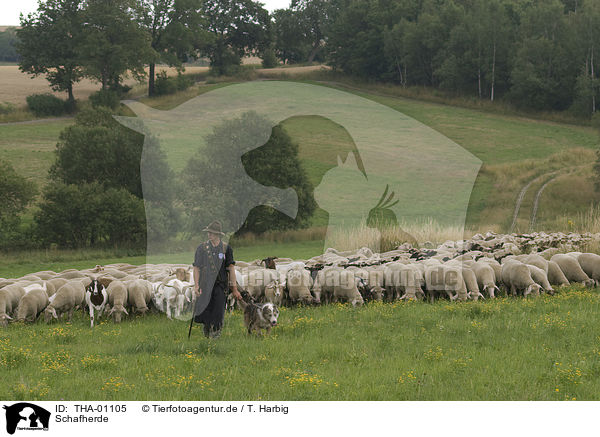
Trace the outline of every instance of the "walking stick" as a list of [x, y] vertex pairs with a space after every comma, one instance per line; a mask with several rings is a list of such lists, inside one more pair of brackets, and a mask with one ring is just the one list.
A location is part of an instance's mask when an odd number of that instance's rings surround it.
[[190, 323], [188, 335], [188, 339], [190, 339], [192, 330], [192, 328], [195, 316], [195, 311], [194, 311], [191, 318]]

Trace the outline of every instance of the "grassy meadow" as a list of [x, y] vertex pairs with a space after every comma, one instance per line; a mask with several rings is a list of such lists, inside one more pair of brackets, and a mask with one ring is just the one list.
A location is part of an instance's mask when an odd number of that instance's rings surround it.
[[156, 314], [128, 319], [118, 326], [106, 320], [91, 330], [88, 319], [78, 312], [72, 323], [60, 322], [47, 325], [42, 322], [31, 325], [13, 324], [0, 332], [0, 398], [18, 400], [311, 400], [600, 400], [600, 326], [596, 323], [600, 305], [599, 290], [561, 289], [557, 295], [534, 298], [498, 298], [491, 301], [459, 303], [439, 301], [434, 304], [416, 302], [376, 303], [357, 308], [342, 304], [317, 307], [282, 308], [278, 325], [268, 337], [248, 337], [244, 330], [240, 311], [226, 316], [224, 333], [219, 340], [205, 340], [198, 325], [194, 328], [191, 340], [187, 339], [187, 321], [168, 321], [165, 316]]
[[[551, 176], [555, 176], [539, 197], [535, 229], [555, 230], [563, 222], [576, 220], [577, 214], [588, 209], [591, 203], [597, 200], [591, 181], [595, 150], [598, 144], [598, 135], [592, 127], [528, 118], [516, 113], [512, 115], [474, 108], [459, 107], [398, 96], [395, 88], [363, 84], [363, 90], [341, 88], [395, 109], [429, 126], [451, 139], [482, 160], [483, 164], [473, 189], [467, 216], [467, 227], [471, 229], [485, 229], [510, 230], [517, 195], [525, 185], [534, 180], [523, 200], [518, 216], [516, 231], [528, 231], [535, 198], [539, 189]], [[18, 172], [30, 178], [41, 188], [47, 179], [47, 171], [54, 158], [52, 154], [60, 131], [73, 121], [69, 119], [54, 121], [40, 121], [30, 124], [0, 124], [0, 158], [10, 160]], [[284, 128], [299, 145], [301, 163], [315, 187], [319, 184], [324, 173], [337, 165], [337, 155], [352, 146], [352, 139], [343, 127], [320, 116], [292, 117], [282, 123]], [[195, 96], [232, 83], [221, 81], [214, 83], [200, 83], [183, 92], [154, 98], [141, 97], [142, 102], [157, 109], [168, 110]], [[252, 75], [286, 78], [288, 69], [248, 71]], [[334, 86], [309, 80], [313, 71], [301, 66], [299, 73], [288, 78], [326, 86]], [[317, 210], [312, 219], [312, 226], [326, 226], [328, 218], [326, 211]], [[168, 157], [173, 168], [179, 169], [184, 161], [179, 154]], [[132, 95], [143, 94], [144, 90], [142, 84], [132, 90]], [[181, 151], [187, 156], [191, 151]]]

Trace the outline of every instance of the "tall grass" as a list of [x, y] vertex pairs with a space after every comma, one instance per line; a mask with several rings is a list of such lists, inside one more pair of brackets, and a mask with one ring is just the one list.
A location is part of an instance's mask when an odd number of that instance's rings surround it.
[[381, 226], [377, 228], [369, 227], [365, 224], [352, 227], [341, 227], [334, 231], [327, 241], [328, 245], [339, 250], [351, 250], [363, 247], [367, 247], [375, 251], [382, 252], [392, 250], [405, 242], [417, 246], [427, 243], [438, 244], [448, 240], [459, 240], [472, 236], [475, 231], [465, 230], [459, 226], [442, 225], [431, 218], [420, 223], [401, 223], [397, 226], [393, 225]]
[[235, 246], [242, 247], [253, 246], [251, 245], [270, 243], [290, 243], [321, 240], [325, 237], [326, 231], [326, 227], [311, 227], [311, 228], [280, 231], [269, 231], [261, 234], [257, 234], [250, 232], [239, 235], [235, 235], [230, 238], [230, 243]]

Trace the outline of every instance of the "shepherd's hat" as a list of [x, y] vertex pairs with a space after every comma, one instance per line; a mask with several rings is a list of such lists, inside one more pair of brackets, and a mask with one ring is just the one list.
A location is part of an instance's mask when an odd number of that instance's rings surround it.
[[222, 231], [221, 223], [220, 222], [215, 220], [208, 225], [208, 227], [204, 228], [203, 231], [211, 232], [216, 234], [225, 235]]

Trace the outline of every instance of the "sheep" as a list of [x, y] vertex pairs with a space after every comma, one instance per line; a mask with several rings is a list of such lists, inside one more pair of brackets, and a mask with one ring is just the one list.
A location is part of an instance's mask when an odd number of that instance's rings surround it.
[[530, 265], [526, 264], [530, 271], [532, 278], [537, 284], [541, 286], [543, 290], [549, 294], [553, 295], [554, 291], [549, 282], [546, 272], [542, 269], [534, 265]]
[[322, 303], [320, 302], [330, 303], [333, 295], [333, 287], [337, 273], [337, 268], [329, 266], [318, 271], [315, 279], [313, 282], [313, 286], [312, 290], [314, 297], [315, 303]]
[[38, 316], [47, 306], [49, 302], [48, 295], [43, 287], [37, 286], [26, 293], [21, 299], [17, 308], [17, 316], [15, 320], [25, 322], [25, 321], [34, 323]]
[[49, 280], [53, 278], [57, 275], [57, 273], [53, 271], [40, 271], [42, 272], [37, 272], [32, 275], [34, 275], [38, 277], [42, 280], [48, 281]]
[[535, 295], [539, 295], [541, 286], [536, 283], [531, 276], [531, 274], [528, 266], [518, 261], [514, 261], [505, 262], [502, 266], [502, 281], [509, 290], [513, 296], [516, 296], [517, 291], [522, 291], [525, 297], [532, 293]]
[[472, 269], [475, 274], [478, 285], [481, 291], [487, 293], [490, 298], [495, 298], [495, 291], [500, 291], [496, 283], [496, 278], [495, 273], [493, 269], [490, 264], [485, 262], [478, 261], [472, 265]]
[[595, 281], [596, 285], [598, 285], [600, 281], [600, 255], [592, 253], [583, 253], [577, 257], [578, 262], [584, 271], [591, 279]]
[[257, 301], [263, 301], [266, 297], [266, 287], [270, 285], [273, 291], [272, 296], [278, 294], [282, 297], [285, 286], [285, 280], [281, 280], [277, 271], [273, 269], [266, 269], [262, 268], [260, 269], [251, 271], [248, 275], [248, 280], [247, 291], [252, 298]]
[[[301, 302], [305, 304], [312, 304], [313, 302], [318, 303], [318, 299], [313, 299], [310, 290], [313, 286], [313, 282], [309, 271], [304, 269], [291, 269], [287, 271], [286, 280], [289, 298], [292, 303]], [[269, 294], [269, 287], [264, 291]], [[272, 291], [275, 288], [271, 287]]]
[[462, 273], [463, 279], [468, 292], [468, 297], [476, 301], [480, 298], [478, 297], [484, 298], [480, 291], [476, 276], [473, 270], [467, 267], [462, 267]]
[[383, 268], [372, 267], [366, 269], [368, 274], [367, 284], [370, 289], [370, 294], [373, 299], [377, 301], [383, 301], [384, 285], [384, 272]]
[[[46, 280], [47, 289], [48, 287], [47, 293], [49, 298], [56, 293], [57, 290], [68, 282], [66, 279], [60, 278], [54, 278], [47, 281]], [[50, 291], [53, 290], [55, 291]]]
[[462, 274], [462, 269], [456, 266], [438, 265], [430, 265], [425, 267], [425, 281], [428, 294], [432, 303], [436, 294], [442, 292], [446, 293], [451, 300], [455, 300], [466, 301], [468, 296], [466, 286]]
[[134, 311], [143, 315], [149, 310], [147, 304], [151, 301], [152, 295], [152, 288], [149, 282], [141, 279], [137, 279], [129, 282], [123, 282], [127, 285], [128, 299], [128, 303]]
[[551, 285], [558, 286], [568, 286], [570, 283], [562, 271], [557, 263], [553, 261], [548, 261], [548, 279]]
[[536, 254], [531, 254], [524, 258], [523, 262], [526, 264], [532, 265], [537, 267], [541, 269], [547, 274], [548, 272], [548, 260], [547, 260], [540, 255]]
[[25, 293], [23, 287], [17, 284], [10, 284], [1, 289], [0, 290], [0, 326], [5, 327], [8, 325], [8, 321], [12, 319], [11, 315], [16, 311], [20, 300]]
[[494, 274], [497, 281], [499, 281], [501, 277], [502, 267], [500, 263], [494, 259], [492, 258], [482, 258], [477, 261], [479, 262], [483, 262], [489, 264], [490, 267], [494, 270]]
[[39, 277], [34, 275], [27, 275], [17, 279], [20, 282], [24, 281], [35, 282], [42, 281], [42, 278]]
[[402, 263], [394, 262], [396, 263], [389, 263], [384, 269], [384, 275], [386, 291], [390, 300], [402, 300], [400, 299], [416, 300], [418, 296], [424, 296], [421, 286], [421, 280], [422, 276], [419, 269]]
[[365, 304], [364, 301], [358, 290], [355, 277], [353, 272], [342, 269], [338, 269], [338, 282], [333, 285], [333, 302], [336, 302], [340, 300], [344, 300], [349, 302], [354, 306]]
[[66, 312], [68, 313], [68, 320], [71, 321], [74, 310], [83, 304], [85, 295], [85, 286], [83, 282], [78, 280], [72, 280], [58, 289], [49, 305], [44, 309], [44, 316], [46, 323], [49, 323], [53, 318], [58, 319], [59, 315]]
[[120, 281], [116, 280], [111, 282], [107, 288], [108, 300], [109, 304], [112, 308], [108, 311], [107, 316], [113, 316], [114, 323], [121, 323], [122, 314], [129, 315], [125, 307], [128, 301], [128, 291], [126, 285]]
[[69, 269], [62, 272], [57, 275], [56, 274], [56, 278], [62, 278], [68, 280], [78, 279], [82, 279], [87, 277], [86, 275], [78, 271], [73, 269]]
[[594, 287], [594, 281], [584, 272], [579, 263], [574, 257], [566, 254], [557, 254], [551, 257], [551, 261], [556, 262], [567, 279], [571, 282], [579, 282], [583, 283], [587, 287]]

